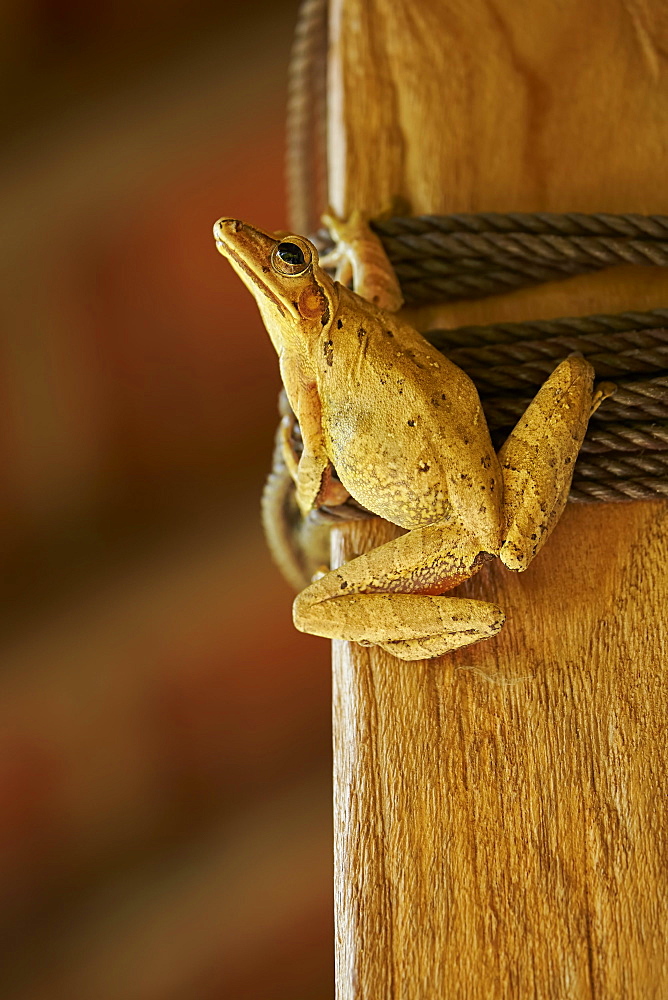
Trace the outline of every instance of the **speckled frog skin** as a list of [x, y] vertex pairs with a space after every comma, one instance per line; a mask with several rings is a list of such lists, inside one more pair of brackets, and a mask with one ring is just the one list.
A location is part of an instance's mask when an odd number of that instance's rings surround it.
[[[234, 219], [219, 219], [214, 228], [216, 243], [254, 296], [278, 355], [285, 390], [300, 426], [304, 447], [299, 458], [291, 452], [289, 426], [285, 428], [285, 458], [295, 481], [299, 506], [304, 514], [316, 506], [341, 504], [350, 496], [381, 517], [410, 530], [406, 534], [317, 579], [295, 599], [294, 617], [297, 628], [319, 635], [378, 645], [402, 659], [414, 660], [438, 655], [494, 635], [505, 621], [501, 608], [486, 602], [441, 595], [476, 572], [487, 558], [498, 555], [510, 570], [524, 571], [545, 541], [566, 503], [575, 460], [591, 414], [607, 393], [593, 391], [593, 369], [579, 354], [562, 361], [537, 395], [499, 453], [495, 454], [476, 389], [468, 376], [436, 350], [395, 312], [402, 301], [394, 274], [380, 244], [358, 212], [346, 222], [327, 218], [337, 246], [327, 262], [339, 265], [335, 281], [321, 268], [315, 247], [303, 237], [270, 234]], [[345, 286], [352, 275], [356, 291]]]
[[[428, 343], [410, 326], [339, 285], [337, 311], [329, 325], [315, 375], [322, 406], [322, 427], [327, 452], [344, 486], [364, 507], [405, 528], [423, 527], [444, 517], [453, 509], [463, 511], [472, 530], [492, 549], [498, 545], [501, 475], [476, 390], [469, 378]], [[470, 449], [467, 470], [462, 472], [460, 458], [462, 446]]]

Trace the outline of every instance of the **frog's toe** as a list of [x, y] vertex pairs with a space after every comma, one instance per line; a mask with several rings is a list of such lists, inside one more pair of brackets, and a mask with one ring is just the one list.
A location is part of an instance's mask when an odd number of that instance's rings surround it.
[[460, 631], [425, 637], [419, 639], [401, 640], [376, 644], [392, 655], [403, 660], [414, 661], [441, 656], [460, 648], [493, 637], [502, 627], [506, 617], [499, 610], [499, 617], [484, 628], [477, 627]]
[[319, 261], [320, 267], [327, 270], [333, 270], [340, 266], [345, 258], [345, 255], [343, 251], [337, 247], [320, 256]]
[[369, 214], [359, 209], [355, 209], [346, 217], [339, 217], [331, 210], [322, 215], [321, 220], [337, 243], [349, 243], [361, 239], [366, 239], [369, 232]]

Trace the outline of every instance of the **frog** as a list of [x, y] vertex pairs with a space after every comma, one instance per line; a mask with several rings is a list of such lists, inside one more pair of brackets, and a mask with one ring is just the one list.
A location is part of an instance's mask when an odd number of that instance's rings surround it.
[[[279, 369], [292, 414], [284, 417], [282, 443], [285, 464], [295, 484], [296, 501], [303, 517], [325, 505], [330, 509], [351, 500], [404, 530], [403, 534], [333, 569], [320, 572], [293, 600], [293, 621], [299, 631], [380, 648], [403, 661], [430, 659], [497, 635], [506, 620], [504, 610], [492, 602], [448, 594], [496, 558], [511, 572], [524, 572], [549, 538], [566, 505], [575, 463], [590, 417], [615, 387], [607, 382], [595, 387], [594, 367], [579, 353], [564, 358], [542, 385], [498, 452], [494, 449], [478, 393], [470, 377], [435, 348], [401, 315], [402, 293], [391, 264], [366, 215], [357, 209], [344, 219], [329, 212], [324, 218], [334, 242], [333, 250], [321, 258], [313, 241], [299, 234], [267, 232], [238, 219], [222, 217], [214, 225], [215, 244], [254, 297], [279, 361]], [[291, 421], [298, 421], [303, 447], [299, 456], [293, 451]]]

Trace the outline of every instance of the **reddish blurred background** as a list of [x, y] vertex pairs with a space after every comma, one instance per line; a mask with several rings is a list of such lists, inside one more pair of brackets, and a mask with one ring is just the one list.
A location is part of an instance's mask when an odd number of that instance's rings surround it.
[[2, 930], [0, 994], [5, 1000], [307, 1000], [332, 996], [330, 705], [327, 643], [291, 631], [289, 591], [270, 562], [259, 528], [258, 501], [270, 458], [279, 384], [275, 358], [251, 298], [214, 248], [210, 226], [222, 214], [240, 216], [267, 228], [285, 227], [283, 152], [287, 65], [298, 4], [193, 0], [6, 0], [0, 15], [4, 107], [0, 110], [1, 460], [3, 641], [0, 680], [0, 897]]

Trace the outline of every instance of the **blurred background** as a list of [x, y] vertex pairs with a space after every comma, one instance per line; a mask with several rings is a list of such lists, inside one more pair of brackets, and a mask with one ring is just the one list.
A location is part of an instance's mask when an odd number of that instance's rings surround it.
[[0, 420], [2, 643], [0, 679], [0, 996], [5, 1000], [306, 1000], [332, 997], [330, 685], [327, 642], [292, 632], [289, 591], [270, 562], [259, 527], [259, 497], [270, 460], [279, 384], [276, 359], [250, 296], [214, 248], [210, 226], [224, 213], [270, 228], [285, 227], [284, 134], [287, 64], [299, 3], [207, 0], [4, 0], [0, 14], [3, 107], [0, 111], [0, 257], [1, 291]]

